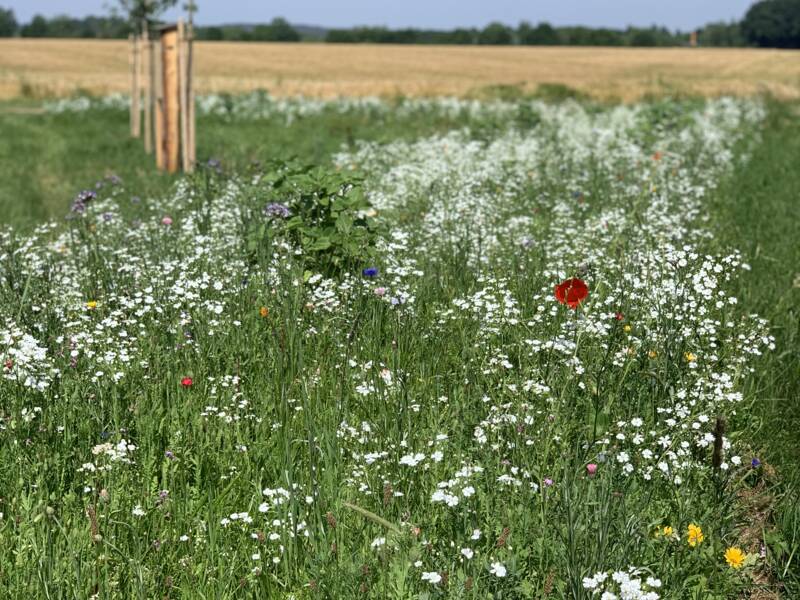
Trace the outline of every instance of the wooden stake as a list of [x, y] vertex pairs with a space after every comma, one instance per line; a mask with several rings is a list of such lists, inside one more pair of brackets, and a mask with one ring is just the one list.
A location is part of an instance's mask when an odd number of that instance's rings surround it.
[[144, 88], [144, 147], [146, 154], [151, 154], [153, 150], [153, 120], [152, 116], [155, 99], [155, 66], [153, 58], [153, 45], [149, 38], [148, 28], [144, 24], [142, 35], [142, 47], [144, 54], [144, 58], [142, 67]]
[[161, 58], [162, 52], [160, 42], [154, 42], [157, 51], [154, 57], [155, 79], [154, 124], [154, 142], [157, 168], [161, 169], [165, 169], [164, 146], [163, 140], [164, 136], [163, 83], [163, 62]]
[[140, 95], [139, 65], [140, 57], [138, 36], [131, 34], [129, 35], [130, 49], [131, 86], [130, 120], [131, 132], [132, 138], [139, 138], [141, 127], [140, 118], [140, 107], [139, 103]]
[[177, 35], [178, 43], [179, 81], [180, 111], [180, 141], [182, 164], [183, 172], [189, 172], [190, 168], [190, 158], [188, 150], [189, 146], [188, 103], [188, 98], [187, 49], [185, 35], [186, 34], [183, 20], [179, 18]]
[[195, 95], [193, 81], [194, 68], [193, 57], [193, 45], [194, 37], [193, 16], [197, 9], [197, 5], [192, 0], [187, 1], [188, 22], [187, 35], [187, 87], [188, 109], [189, 136], [188, 151], [190, 159], [190, 169], [191, 171], [196, 163], [196, 127], [195, 104]]
[[178, 27], [173, 26], [161, 29], [161, 36], [162, 94], [158, 107], [161, 114], [157, 120], [157, 130], [161, 129], [160, 144], [156, 143], [161, 149], [161, 160], [157, 161], [160, 168], [172, 173], [176, 172], [179, 168], [180, 148], [180, 95]]

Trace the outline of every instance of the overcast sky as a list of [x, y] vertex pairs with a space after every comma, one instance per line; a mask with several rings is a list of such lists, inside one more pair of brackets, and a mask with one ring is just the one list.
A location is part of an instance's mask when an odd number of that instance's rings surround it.
[[[671, 29], [690, 30], [711, 21], [740, 19], [754, 0], [195, 0], [199, 7], [197, 22], [201, 24], [216, 24], [240, 22], [265, 22], [276, 16], [286, 17], [291, 23], [343, 27], [360, 24], [400, 27], [451, 28], [459, 26], [480, 27], [494, 20], [516, 25], [521, 19], [533, 22], [548, 21], [557, 25], [580, 25], [622, 28], [628, 25], [646, 26], [653, 24], [664, 25]], [[19, 21], [27, 21], [36, 13], [52, 16], [58, 14], [81, 16], [106, 13], [115, 0], [0, 0], [0, 6], [12, 7]]]

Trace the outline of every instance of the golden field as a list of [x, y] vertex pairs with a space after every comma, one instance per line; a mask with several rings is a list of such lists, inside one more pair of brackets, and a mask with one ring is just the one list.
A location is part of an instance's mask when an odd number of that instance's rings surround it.
[[[475, 95], [488, 86], [513, 85], [530, 92], [543, 83], [561, 83], [601, 100], [613, 99], [631, 101], [650, 95], [681, 94], [721, 95], [728, 94], [747, 95], [767, 91], [786, 100], [800, 98], [800, 51], [682, 48], [645, 49], [639, 48], [410, 46], [201, 42], [196, 44], [196, 87], [199, 93], [225, 91], [231, 93], [263, 88], [275, 95], [305, 95], [319, 97], [378, 95], [387, 96]], [[67, 95], [82, 90], [97, 94], [128, 91], [129, 42], [122, 40], [56, 40], [0, 39], [0, 99], [23, 95], [34, 96]]]

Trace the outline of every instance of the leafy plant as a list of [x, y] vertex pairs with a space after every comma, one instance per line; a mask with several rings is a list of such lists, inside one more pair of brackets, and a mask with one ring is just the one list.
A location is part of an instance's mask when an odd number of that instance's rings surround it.
[[265, 218], [270, 221], [278, 236], [283, 235], [294, 245], [302, 250], [306, 269], [319, 271], [333, 275], [367, 261], [373, 254], [380, 227], [374, 218], [377, 214], [365, 194], [359, 177], [320, 167], [313, 167], [291, 163], [277, 166], [266, 174], [260, 182], [266, 185], [266, 196], [271, 200], [263, 209]]

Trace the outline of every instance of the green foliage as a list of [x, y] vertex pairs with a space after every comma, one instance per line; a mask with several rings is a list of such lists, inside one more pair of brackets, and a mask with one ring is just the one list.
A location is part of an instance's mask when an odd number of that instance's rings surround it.
[[105, 17], [90, 16], [83, 18], [73, 18], [66, 15], [58, 15], [51, 18], [47, 18], [41, 15], [36, 15], [31, 21], [20, 29], [20, 36], [25, 37], [87, 38], [100, 38], [105, 39], [122, 38], [128, 35], [132, 28], [127, 21], [117, 16]]
[[800, 47], [800, 0], [761, 0], [750, 7], [742, 23], [742, 30], [746, 39], [751, 43], [762, 47], [795, 48]]
[[30, 23], [22, 27], [20, 32], [23, 37], [31, 37], [36, 38], [47, 37], [49, 31], [47, 19], [41, 15], [36, 14], [32, 19]]
[[568, 99], [577, 100], [586, 99], [586, 95], [581, 92], [570, 87], [564, 84], [556, 83], [540, 83], [537, 87], [535, 96], [549, 102], [560, 102]]
[[376, 213], [365, 196], [361, 179], [326, 168], [291, 164], [280, 165], [268, 171], [260, 183], [267, 187], [261, 197], [287, 207], [290, 213], [289, 218], [272, 217], [271, 221], [277, 228], [280, 235], [285, 235], [296, 246], [302, 249], [307, 270], [335, 274], [345, 270], [352, 270], [372, 257], [379, 230], [374, 218]]
[[167, 10], [177, 5], [178, 0], [116, 0], [115, 12], [119, 11], [128, 19], [131, 24], [137, 27], [142, 23], [152, 24], [157, 18]]
[[512, 29], [498, 22], [493, 22], [486, 26], [480, 33], [478, 37], [478, 43], [482, 45], [510, 45], [513, 41]]
[[0, 37], [11, 37], [17, 34], [18, 26], [13, 10], [0, 7]]
[[[328, 43], [446, 44], [459, 45], [485, 44], [490, 45], [559, 45], [653, 47], [682, 46], [688, 44], [688, 33], [659, 27], [616, 29], [579, 26], [555, 27], [545, 21], [534, 26], [523, 20], [516, 29], [499, 22], [490, 23], [484, 29], [458, 28], [451, 30], [434, 30], [413, 28], [359, 27], [329, 29], [291, 25], [286, 19], [279, 17], [266, 24], [195, 27], [196, 39], [211, 41], [324, 41]], [[0, 9], [0, 37], [14, 36], [18, 31], [23, 37], [104, 38], [123, 38], [134, 28], [139, 28], [142, 22], [154, 23], [163, 11], [175, 5], [178, 0], [164, 0], [148, 3], [143, 0], [119, 0], [110, 17], [95, 17], [75, 18], [64, 15], [48, 18], [38, 15], [21, 27], [17, 24], [12, 11]], [[699, 30], [699, 41], [702, 46], [717, 47], [733, 47], [751, 44], [780, 47], [798, 47], [798, 0], [763, 0], [752, 7], [742, 23], [710, 23]]]
[[741, 23], [733, 21], [729, 23], [723, 22], [710, 23], [703, 27], [698, 33], [698, 41], [700, 46], [721, 47], [737, 47], [746, 46], [747, 42], [743, 36]]
[[258, 25], [253, 28], [252, 39], [256, 41], [296, 42], [300, 41], [300, 35], [284, 18], [276, 18], [266, 25]]
[[517, 32], [518, 43], [522, 45], [557, 45], [561, 43], [558, 33], [554, 27], [548, 23], [544, 22], [540, 23], [535, 27], [531, 26], [530, 23], [523, 21], [519, 26]]

